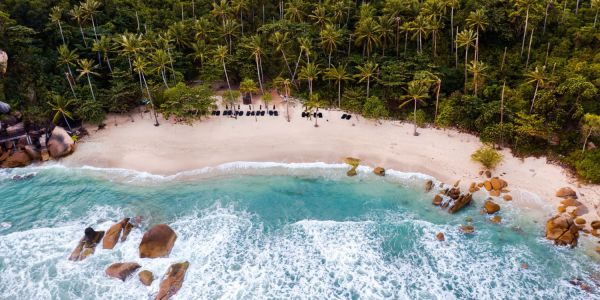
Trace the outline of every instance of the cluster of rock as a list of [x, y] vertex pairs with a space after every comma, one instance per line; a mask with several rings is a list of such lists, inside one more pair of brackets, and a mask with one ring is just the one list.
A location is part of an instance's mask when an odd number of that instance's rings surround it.
[[347, 176], [351, 176], [350, 177], [358, 175], [357, 174], [356, 169], [357, 169], [360, 163], [360, 159], [351, 157], [346, 157], [344, 160], [345, 163], [351, 166], [351, 169], [347, 171]]
[[[470, 204], [472, 200], [472, 193], [462, 193], [457, 181], [453, 187], [444, 189], [434, 196], [432, 203], [434, 205], [439, 206], [443, 209], [447, 209], [448, 213], [456, 213], [464, 207]], [[433, 182], [429, 179], [425, 184], [425, 191], [428, 192], [433, 188]]]
[[[103, 249], [113, 249], [118, 242], [122, 242], [126, 240], [129, 234], [134, 227], [139, 227], [141, 219], [138, 217], [133, 219], [126, 218], [111, 226], [106, 232], [102, 231], [96, 231], [89, 227], [85, 229], [85, 234], [69, 258], [70, 260], [77, 261], [83, 260], [93, 254], [97, 245], [102, 241]], [[174, 245], [178, 235], [166, 224], [158, 224], [149, 229], [143, 236], [139, 246], [139, 252], [140, 258], [155, 258], [168, 257]], [[173, 263], [168, 269], [159, 286], [159, 291], [155, 299], [160, 300], [164, 300], [168, 299], [177, 293], [182, 286], [189, 263], [187, 262]], [[105, 274], [109, 277], [125, 281], [143, 266], [136, 262], [118, 262], [106, 267]], [[143, 270], [138, 273], [138, 277], [141, 283], [146, 286], [150, 286], [154, 280], [154, 274], [148, 270]]]

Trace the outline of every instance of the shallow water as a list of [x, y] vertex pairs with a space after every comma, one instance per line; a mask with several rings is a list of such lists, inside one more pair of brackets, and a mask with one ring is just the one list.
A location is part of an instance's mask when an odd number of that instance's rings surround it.
[[[146, 288], [135, 277], [123, 282], [105, 277], [104, 269], [113, 262], [136, 261], [160, 278], [171, 263], [187, 260], [191, 263], [183, 286], [174, 299], [218, 298], [233, 299], [279, 299], [284, 298], [315, 299], [587, 299], [599, 297], [597, 286], [594, 294], [588, 294], [567, 281], [577, 276], [595, 287], [590, 277], [600, 274], [598, 261], [581, 250], [554, 247], [543, 238], [543, 221], [524, 217], [510, 204], [503, 204], [501, 225], [492, 224], [478, 212], [484, 199], [475, 199], [475, 204], [453, 216], [431, 205], [432, 194], [423, 194], [421, 187], [426, 177], [421, 175], [394, 173], [385, 178], [376, 177], [363, 170], [356, 178], [345, 178], [343, 165], [305, 165], [239, 164], [166, 177], [119, 170], [53, 167], [0, 172], [0, 299], [149, 299], [158, 292], [159, 279]], [[114, 222], [125, 216], [144, 216], [143, 228], [133, 230], [127, 241], [110, 250], [97, 249], [94, 255], [81, 263], [66, 260], [87, 225], [104, 231]], [[169, 258], [139, 260], [137, 249], [144, 229], [153, 224], [168, 223], [179, 235]], [[466, 237], [456, 229], [471, 216], [477, 233]], [[36, 176], [30, 180], [12, 181], [12, 175], [36, 171]], [[446, 236], [446, 242], [435, 241], [435, 233], [442, 231]], [[529, 269], [521, 269], [521, 263], [528, 263]]]

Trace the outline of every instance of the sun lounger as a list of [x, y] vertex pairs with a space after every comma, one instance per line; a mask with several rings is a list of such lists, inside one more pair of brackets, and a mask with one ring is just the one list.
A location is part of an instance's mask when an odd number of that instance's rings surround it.
[[265, 111], [261, 111], [261, 116], [265, 116], [266, 111], [265, 113]]
[[302, 118], [307, 117], [307, 112], [302, 112]]
[[274, 111], [274, 116], [278, 116], [279, 115], [278, 111]]
[[349, 120], [353, 117], [351, 115], [347, 115], [346, 120]]
[[251, 111], [247, 111], [246, 114], [246, 116], [250, 116], [251, 115]]
[[216, 111], [216, 116], [220, 116], [221, 112], [222, 111]]
[[317, 114], [319, 118], [323, 118], [323, 114], [319, 112], [318, 114]]
[[341, 119], [346, 119], [347, 115], [348, 114], [343, 114], [341, 117]]
[[269, 111], [269, 116], [273, 116], [274, 112], [275, 111]]

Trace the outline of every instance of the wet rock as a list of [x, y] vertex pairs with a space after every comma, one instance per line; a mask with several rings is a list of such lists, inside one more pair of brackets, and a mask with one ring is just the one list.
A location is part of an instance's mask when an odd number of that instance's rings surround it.
[[474, 226], [470, 225], [463, 225], [460, 227], [460, 231], [466, 234], [470, 234], [474, 233], [475, 229]]
[[447, 195], [451, 198], [455, 200], [459, 198], [461, 194], [461, 192], [459, 188], [453, 187], [447, 193]]
[[561, 204], [565, 206], [581, 206], [582, 204], [582, 203], [573, 198], [567, 198], [563, 200], [561, 200]]
[[347, 176], [352, 177], [357, 175], [356, 169], [354, 168], [351, 169], [347, 171]]
[[487, 178], [491, 178], [492, 174], [491, 171], [487, 170], [485, 171], [485, 175]]
[[584, 225], [586, 222], [586, 220], [582, 218], [577, 218], [573, 221], [578, 225]]
[[123, 228], [123, 230], [121, 236], [121, 242], [127, 241], [126, 240], [127, 238], [132, 229], [133, 229], [134, 225], [130, 222], [128, 222], [130, 221], [126, 222]]
[[109, 277], [116, 278], [121, 280], [124, 281], [132, 274], [138, 269], [142, 266], [134, 262], [129, 262], [127, 263], [115, 263], [111, 265], [105, 270], [105, 274]]
[[465, 206], [469, 204], [471, 204], [470, 203], [472, 199], [472, 194], [468, 193], [469, 194], [460, 195], [460, 197], [448, 208], [448, 212], [452, 213], [456, 213], [457, 212]]
[[41, 160], [41, 154], [39, 150], [33, 145], [26, 145], [24, 148], [25, 151], [30, 158], [35, 161], [36, 160]]
[[513, 199], [511, 195], [507, 194], [505, 194], [504, 196], [503, 194], [503, 199], [506, 201], [512, 201]]
[[359, 166], [361, 160], [357, 158], [351, 157], [346, 157], [344, 160], [345, 163], [355, 168]]
[[138, 275], [140, 282], [146, 286], [150, 286], [154, 280], [154, 276], [152, 272], [148, 270], [142, 270]]
[[129, 218], [126, 218], [111, 226], [108, 231], [107, 231], [103, 240], [103, 248], [106, 249], [113, 249], [116, 244], [118, 241], [122, 231], [125, 226], [125, 224], [129, 223]]
[[484, 204], [484, 209], [486, 213], [491, 214], [498, 212], [500, 210], [500, 206], [494, 202], [490, 200], [487, 200]]
[[590, 225], [591, 225], [592, 229], [600, 229], [600, 220], [594, 220], [596, 221], [592, 221]]
[[47, 140], [47, 148], [49, 153], [51, 157], [57, 159], [69, 155], [74, 151], [75, 147], [74, 142], [70, 135], [62, 128], [57, 126], [53, 129], [51, 137]]
[[27, 153], [23, 151], [19, 150], [7, 157], [2, 164], [3, 169], [4, 168], [14, 168], [23, 167], [27, 166], [31, 164], [31, 159]]
[[373, 171], [373, 173], [379, 176], [385, 176], [385, 169], [381, 167], [376, 167]]
[[475, 193], [475, 192], [479, 191], [479, 188], [478, 188], [476, 183], [474, 182], [472, 182], [469, 188], [469, 192], [471, 193]]
[[487, 191], [491, 191], [492, 190], [492, 186], [490, 181], [485, 181], [483, 187], [484, 185], [484, 187]]
[[187, 262], [173, 264], [170, 266], [164, 278], [160, 284], [159, 291], [156, 297], [156, 300], [165, 300], [169, 299], [178, 292], [182, 285], [185, 277], [185, 274], [189, 266], [189, 262], [185, 261]]
[[557, 207], [557, 211], [560, 213], [562, 213], [566, 212], [566, 207], [562, 205], [561, 205]]
[[145, 233], [139, 246], [140, 258], [149, 258], [168, 257], [175, 242], [177, 238], [176, 234], [168, 225], [164, 224], [159, 224], [154, 226], [149, 230]]
[[426, 193], [427, 192], [431, 191], [431, 190], [433, 186], [433, 181], [431, 180], [427, 180], [424, 185], [424, 189]]
[[75, 261], [79, 261], [83, 260], [89, 256], [89, 255], [93, 254], [97, 245], [102, 239], [104, 235], [105, 231], [96, 231], [89, 227], [84, 230], [84, 237], [80, 240], [78, 244], [71, 254], [68, 260]]
[[442, 232], [438, 232], [436, 235], [436, 239], [439, 241], [443, 241], [445, 240], [445, 236]]
[[576, 192], [569, 187], [562, 187], [564, 188], [560, 188], [556, 193], [556, 197], [566, 198], [569, 197], [577, 199], [577, 195]]
[[546, 228], [546, 238], [553, 241], [557, 245], [567, 245], [573, 247], [577, 245], [579, 234], [579, 227], [575, 224], [571, 215], [565, 213], [554, 216], [547, 221]]
[[492, 185], [492, 189], [496, 190], [500, 190], [502, 189], [506, 186], [506, 182], [503, 180], [497, 177], [495, 177], [490, 180], [490, 184]]
[[522, 263], [521, 266], [522, 269], [528, 269], [528, 267], [529, 267], [527, 263]]
[[442, 196], [438, 194], [434, 196], [432, 203], [437, 206], [441, 205], [441, 204], [443, 200]]
[[498, 190], [491, 190], [489, 193], [490, 196], [495, 197], [499, 197], [500, 195], [500, 191]]
[[490, 220], [491, 222], [496, 224], [500, 223], [502, 219], [501, 216], [497, 215], [496, 215], [490, 218]]

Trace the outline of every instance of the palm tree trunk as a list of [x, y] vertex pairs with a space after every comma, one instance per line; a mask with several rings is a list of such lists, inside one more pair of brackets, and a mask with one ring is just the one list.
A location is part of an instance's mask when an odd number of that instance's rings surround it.
[[141, 72], [141, 76], [145, 85], [149, 100], [150, 100], [152, 110], [155, 118], [155, 122], [154, 126], [158, 126], [160, 125], [157, 118], [157, 114], [155, 108], [148, 85], [143, 72]]
[[504, 96], [506, 81], [504, 81], [502, 90], [501, 94], [501, 98], [500, 117], [500, 133], [501, 141], [500, 139], [501, 145], [505, 144], [503, 142], [503, 124], [504, 106]]
[[59, 29], [61, 36], [63, 44], [67, 44], [66, 43], [63, 32], [62, 27], [60, 20], [58, 22]]
[[[127, 58], [130, 70], [131, 72], [132, 70], [132, 65], [130, 56], [128, 53]], [[141, 79], [141, 76], [140, 77]]]
[[[77, 99], [77, 95], [76, 94], [72, 83], [70, 78], [67, 76], [70, 74], [65, 74], [66, 79], [72, 92], [74, 97]], [[72, 78], [72, 75], [71, 76]]]
[[465, 49], [465, 69], [464, 73], [465, 77], [464, 90], [465, 95], [467, 91], [468, 74], [467, 69], [468, 52], [469, 46], [467, 45]]
[[454, 39], [454, 28], [453, 23], [454, 11], [454, 7], [451, 7], [451, 44], [450, 42], [451, 49], [451, 53], [453, 49]]
[[479, 50], [478, 45], [479, 47], [479, 27], [477, 27], [476, 32], [475, 49], [475, 55], [474, 53], [475, 62], [478, 62], [478, 58]]
[[548, 0], [545, 10], [545, 13], [543, 27], [543, 33], [542, 33], [544, 36], [546, 29], [547, 21], [549, 8], [550, 6], [550, 1]]
[[228, 86], [228, 90], [231, 90], [231, 88], [227, 72], [226, 67], [224, 60], [222, 60], [223, 67], [226, 79], [226, 80]]
[[95, 21], [93, 15], [92, 15], [91, 19], [93, 27], [94, 35], [96, 43], [98, 40], [98, 38], [95, 25]]
[[64, 113], [61, 112], [61, 114], [63, 118], [66, 123], [66, 124], [69, 129], [69, 131], [72, 131], [72, 129], [69, 122], [68, 121], [64, 114]]
[[80, 31], [82, 36], [83, 41], [86, 48], [88, 47], [85, 37], [85, 35], [82, 28], [81, 24], [79, 24]]
[[595, 29], [597, 22], [598, 15], [599, 11], [599, 9], [597, 9], [596, 12], [594, 19], [593, 28]]
[[413, 112], [414, 130], [413, 135], [416, 136], [418, 135], [417, 130], [417, 122], [416, 117], [417, 105], [417, 101], [418, 100], [414, 99], [414, 108]]
[[341, 80], [339, 80], [338, 83], [338, 108], [341, 108]]
[[367, 80], [367, 98], [369, 98], [370, 86], [370, 77], [368, 77]]
[[505, 47], [503, 57], [502, 59], [500, 71], [502, 72], [504, 67], [507, 51], [507, 47]]
[[300, 52], [298, 56], [298, 58], [296, 62], [294, 71], [292, 75], [292, 79], [291, 77], [292, 82], [294, 82], [296, 73], [297, 73], [297, 71], [302, 54], [302, 50], [300, 50]]
[[92, 85], [91, 80], [88, 72], [87, 77], [91, 93], [94, 101], [96, 100]]
[[531, 106], [530, 111], [530, 113], [532, 113], [534, 105], [538, 90], [539, 86], [539, 81], [538, 83], [537, 81], [536, 86], [533, 97]]
[[582, 148], [582, 153], [586, 152], [585, 151], [585, 147], [586, 149], [587, 142], [592, 133], [592, 129], [590, 126], [590, 128], [587, 135], [586, 136], [584, 140], [584, 142]]
[[290, 74], [291, 75], [293, 76], [293, 72], [292, 72], [288, 61], [284, 51], [285, 50], [281, 49], [282, 55], [286, 64], [287, 67]]
[[521, 55], [522, 56], [524, 52], [524, 48], [527, 31], [528, 25], [529, 11], [529, 7], [528, 7], [526, 12], [526, 16], [524, 30], [522, 42]]
[[[455, 66], [457, 70], [458, 68], [458, 42], [455, 38], [454, 42], [455, 52]], [[458, 35], [458, 25], [456, 28], [456, 32]]]
[[244, 32], [243, 19], [243, 9], [240, 8], [240, 17], [241, 31], [241, 35], [244, 36]]
[[408, 31], [406, 31], [405, 36], [404, 51], [404, 56], [406, 56], [408, 41]]
[[113, 71], [110, 61], [110, 60], [108, 56], [109, 55], [106, 55], [106, 59], [107, 65], [112, 75]]
[[532, 42], [534, 31], [535, 28], [534, 27], [531, 31], [531, 33], [528, 48], [526, 64], [526, 69], [528, 69], [528, 65], [530, 57], [531, 48]]
[[174, 67], [173, 62], [172, 56], [171, 54], [170, 47], [167, 47], [167, 53], [169, 58], [171, 69], [171, 71], [173, 79], [173, 85], [176, 85], [176, 76]]
[[436, 100], [435, 109], [434, 120], [434, 124], [438, 123], [437, 122], [437, 118], [439, 103], [439, 97], [441, 86], [441, 80], [438, 79], [437, 83], [435, 84], [437, 85], [436, 90]]
[[257, 71], [257, 75], [261, 92], [261, 94], [264, 94], [264, 92], [261, 77], [259, 63], [259, 59], [258, 55], [255, 56], [255, 60]]
[[166, 79], [166, 73], [164, 68], [161, 68], [163, 69], [159, 72], [161, 72], [161, 76], [165, 85], [168, 90], [169, 86]]
[[576, 16], [578, 13], [578, 11], [580, 0], [577, 0], [576, 3]]

